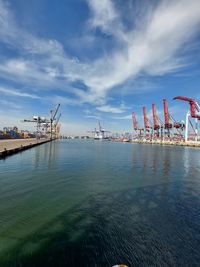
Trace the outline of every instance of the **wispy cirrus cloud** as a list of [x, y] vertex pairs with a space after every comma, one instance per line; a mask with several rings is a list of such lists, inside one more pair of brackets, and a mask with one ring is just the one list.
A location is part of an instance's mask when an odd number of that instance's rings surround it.
[[[33, 35], [19, 26], [16, 19], [15, 15], [13, 13], [10, 8], [12, 6], [9, 2], [2, 0], [0, 2], [0, 26], [1, 24], [0, 31], [1, 41], [3, 41], [16, 48], [16, 47], [20, 49], [21, 53], [25, 53], [27, 52], [31, 54], [42, 55], [48, 55], [54, 51], [55, 51], [55, 55], [63, 55], [63, 47], [60, 43], [55, 40], [51, 39], [45, 39], [39, 38]], [[23, 51], [21, 50], [23, 47]]]
[[117, 45], [103, 56], [93, 61], [84, 61], [80, 62], [78, 59], [72, 58], [66, 53], [62, 44], [56, 40], [44, 38], [40, 38], [23, 29], [18, 25], [16, 17], [11, 11], [9, 6], [5, 1], [0, 0], [0, 35], [1, 41], [18, 50], [20, 55], [19, 57], [2, 59], [0, 66], [0, 76], [7, 79], [13, 79], [28, 86], [35, 84], [35, 90], [41, 90], [41, 87], [51, 89], [55, 87], [65, 89], [71, 82], [82, 81], [87, 89], [75, 88], [70, 88], [75, 100], [81, 103], [91, 103], [97, 106], [98, 110], [105, 112], [117, 113], [117, 109], [113, 108], [108, 105], [108, 94], [112, 93], [115, 87], [122, 85], [129, 79], [134, 80], [142, 75], [153, 76], [164, 75], [178, 70], [188, 63], [184, 56], [183, 52], [199, 32], [200, 26], [200, 0], [191, 1], [185, 0], [176, 1], [170, 0], [164, 0], [159, 2], [153, 6], [147, 5], [141, 8], [142, 12], [132, 20], [132, 25], [125, 27], [122, 17], [121, 10], [117, 9], [115, 1], [109, 0], [88, 0], [87, 2], [90, 8], [90, 17], [88, 20], [89, 28], [93, 30], [98, 28], [102, 32], [111, 36], [115, 41]]
[[132, 117], [132, 115], [130, 114], [122, 116], [112, 117], [112, 119], [122, 120], [126, 120], [131, 121]]
[[14, 102], [5, 100], [4, 99], [0, 99], [1, 108], [2, 106], [4, 109], [7, 108], [14, 110], [18, 110], [22, 109], [22, 106], [19, 105]]
[[[186, 0], [182, 0], [175, 3], [174, 1], [162, 1], [154, 7], [147, 5], [145, 12], [143, 7], [142, 12], [143, 17], [139, 16], [134, 20], [140, 19], [140, 24], [136, 21], [133, 28], [130, 27], [128, 31], [124, 30], [120, 16], [114, 5], [114, 1], [106, 0], [100, 4], [99, 1], [89, 1], [90, 5], [92, 4], [92, 19], [91, 26], [97, 27], [104, 32], [113, 35], [117, 42], [121, 43], [121, 49], [118, 48], [110, 53], [110, 55], [98, 60], [94, 64], [94, 74], [88, 78], [87, 83], [90, 93], [97, 96], [101, 95], [105, 96], [114, 86], [121, 85], [129, 79], [134, 80], [142, 74], [153, 76], [158, 76], [170, 73], [178, 70], [186, 66], [188, 62], [185, 58], [184, 51], [191, 44], [191, 40], [199, 33], [200, 19], [200, 2], [197, 0], [191, 3]], [[109, 14], [108, 19], [104, 19], [105, 14]]]
[[99, 120], [101, 118], [99, 116], [95, 115], [85, 115], [84, 118], [91, 119]]
[[106, 105], [102, 106], [96, 107], [97, 110], [102, 112], [111, 113], [124, 113], [125, 111], [124, 107], [121, 106], [117, 107], [112, 106], [108, 105]]
[[[109, 34], [117, 36], [115, 37], [121, 36], [123, 32], [122, 29], [123, 27], [120, 19], [120, 15], [117, 11], [114, 4], [114, 1], [108, 0], [100, 0], [102, 1], [96, 0], [87, 0], [89, 6], [91, 11], [91, 17], [88, 22], [90, 28], [100, 28], [103, 32]], [[117, 24], [117, 28], [113, 29]]]
[[[185, 0], [182, 0], [175, 3], [172, 1], [162, 1], [160, 5], [156, 6], [153, 11], [146, 10], [146, 14], [148, 14], [148, 20], [144, 19], [144, 24], [141, 19], [139, 29], [135, 28], [126, 33], [126, 43], [123, 39], [124, 44], [124, 48], [119, 51], [114, 51], [107, 61], [105, 63], [104, 73], [95, 78], [90, 82], [98, 83], [99, 87], [107, 88], [108, 89], [118, 84], [122, 83], [131, 77], [135, 77], [135, 78], [143, 72], [145, 72], [150, 75], [162, 75], [176, 70], [184, 66], [185, 63], [182, 58], [180, 53], [180, 48], [184, 47], [190, 42], [192, 37], [199, 31], [200, 19], [200, 2], [194, 0], [192, 4]], [[117, 21], [115, 27], [111, 27], [114, 35], [116, 27], [121, 24], [121, 21]], [[100, 77], [102, 82], [97, 82]], [[109, 9], [109, 4], [107, 4], [107, 8]], [[112, 1], [105, 1], [108, 3]], [[103, 62], [96, 62], [100, 64]]]
[[0, 85], [0, 93], [7, 95], [21, 97], [23, 97], [35, 99], [40, 99], [40, 97], [34, 94], [26, 93], [20, 91], [13, 88], [1, 87]]

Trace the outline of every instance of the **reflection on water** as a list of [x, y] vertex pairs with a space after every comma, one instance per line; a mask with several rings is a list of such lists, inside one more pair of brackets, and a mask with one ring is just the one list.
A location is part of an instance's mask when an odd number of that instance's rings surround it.
[[148, 145], [84, 141], [60, 141], [44, 145], [6, 159], [0, 167], [0, 266], [111, 266], [122, 261], [130, 266], [199, 266], [200, 230], [200, 168], [199, 155], [200, 151], [195, 149], [154, 146]]
[[56, 155], [56, 149], [55, 151], [56, 142], [51, 142], [46, 146], [39, 146], [38, 149], [34, 150], [35, 155], [34, 155], [32, 159], [33, 161], [33, 165], [35, 169], [36, 169], [41, 166], [41, 162], [44, 163], [44, 162], [48, 164], [48, 167], [51, 168], [55, 161]]

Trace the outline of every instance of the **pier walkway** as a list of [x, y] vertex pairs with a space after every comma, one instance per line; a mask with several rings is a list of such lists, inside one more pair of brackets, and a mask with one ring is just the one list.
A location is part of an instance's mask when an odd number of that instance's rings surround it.
[[0, 159], [12, 154], [25, 150], [38, 145], [48, 142], [53, 141], [50, 139], [39, 139], [32, 138], [28, 139], [14, 139], [4, 140], [0, 140]]

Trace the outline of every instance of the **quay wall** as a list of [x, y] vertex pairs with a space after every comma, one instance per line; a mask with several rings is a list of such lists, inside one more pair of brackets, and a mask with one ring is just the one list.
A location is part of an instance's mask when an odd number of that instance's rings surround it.
[[56, 140], [54, 139], [38, 139], [33, 138], [29, 139], [18, 139], [4, 140], [0, 140], [0, 159], [2, 159], [10, 155], [26, 150], [39, 145]]
[[197, 142], [193, 141], [183, 142], [185, 141], [174, 141], [158, 140], [143, 140], [135, 139], [137, 140], [132, 140], [133, 143], [151, 144], [167, 145], [178, 146], [197, 147], [200, 148], [200, 141]]

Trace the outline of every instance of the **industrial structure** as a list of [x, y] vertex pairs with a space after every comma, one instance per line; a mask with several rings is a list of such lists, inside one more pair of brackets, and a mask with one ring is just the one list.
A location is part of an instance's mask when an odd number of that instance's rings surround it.
[[[169, 110], [167, 99], [163, 98], [163, 115], [157, 111], [155, 103], [152, 103], [150, 112], [148, 112], [146, 106], [142, 106], [142, 120], [137, 120], [136, 112], [132, 112], [132, 116], [133, 134], [127, 133], [120, 135], [111, 135], [110, 132], [103, 129], [99, 120], [97, 128], [90, 132], [95, 140], [101, 140], [106, 139], [118, 141], [128, 142], [132, 140], [134, 142], [152, 143], [171, 144], [198, 144], [200, 147], [200, 106], [195, 99], [183, 96], [176, 96], [172, 99], [183, 101], [189, 104], [189, 108], [186, 113], [184, 121], [177, 121], [172, 115]], [[35, 123], [36, 130], [32, 133], [26, 130], [21, 132], [17, 127], [4, 127], [2, 132], [0, 130], [0, 139], [8, 139], [37, 138], [35, 139], [46, 138], [52, 140], [60, 137], [60, 122], [61, 114], [58, 113], [61, 104], [57, 104], [50, 112], [49, 118], [38, 115], [28, 119], [24, 119], [23, 122]], [[81, 139], [89, 139], [83, 137]]]
[[99, 119], [98, 121], [98, 128], [95, 128], [94, 131], [88, 131], [90, 132], [94, 135], [94, 139], [97, 140], [107, 139], [110, 137], [106, 134], [109, 133], [110, 133], [110, 132], [103, 129], [101, 125]]
[[60, 104], [58, 104], [56, 108], [51, 110], [50, 113], [51, 113], [50, 122], [50, 138], [52, 139], [54, 135], [54, 138], [58, 138], [58, 137], [60, 133], [60, 125], [58, 124], [61, 116], [61, 112], [58, 117], [57, 119], [56, 116], [60, 107]]
[[61, 116], [61, 112], [57, 118], [56, 117], [56, 116], [60, 107], [60, 104], [58, 104], [55, 108], [55, 109], [50, 110], [50, 119], [40, 116], [34, 116], [30, 119], [24, 119], [23, 122], [27, 122], [36, 123], [36, 138], [39, 139], [42, 137], [50, 138], [51, 139], [55, 139], [59, 137], [60, 135], [60, 126], [59, 121]]
[[[200, 136], [199, 135], [199, 131], [200, 113], [200, 107], [198, 103], [195, 99], [189, 98], [187, 97], [178, 96], [174, 97], [174, 100], [176, 100], [176, 99], [188, 102], [190, 107], [187, 113], [186, 112], [185, 127], [185, 142], [187, 142], [190, 138], [189, 127], [190, 125], [193, 131], [194, 140], [197, 141], [199, 141]], [[193, 126], [193, 124], [191, 120], [192, 118], [195, 119], [195, 126]]]
[[0, 130], [0, 139], [19, 139], [34, 138], [36, 137], [35, 133], [33, 133], [27, 130], [19, 130], [17, 126], [13, 126], [15, 127], [4, 127], [3, 130]]
[[11, 127], [4, 127], [2, 131], [0, 129], [0, 139], [19, 139], [34, 138], [38, 139], [42, 138], [55, 139], [60, 137], [60, 128], [61, 126], [59, 122], [61, 115], [61, 113], [57, 116], [59, 108], [60, 108], [60, 104], [58, 104], [55, 108], [50, 111], [50, 118], [47, 118], [43, 116], [37, 115], [32, 117], [28, 119], [24, 119], [22, 122], [26, 122], [35, 124], [36, 130], [36, 131], [31, 132], [27, 130], [19, 130], [17, 126]]
[[[163, 118], [164, 118], [163, 122], [157, 114], [156, 106], [154, 102], [152, 105], [152, 123], [149, 119], [147, 115], [147, 110], [145, 106], [143, 108], [143, 121], [144, 125], [142, 127], [138, 125], [135, 112], [132, 113], [132, 120], [134, 133], [133, 140], [138, 141], [136, 140], [143, 141], [158, 141], [162, 142], [166, 141], [187, 142], [196, 142], [200, 141], [199, 125], [200, 121], [200, 107], [198, 103], [195, 99], [190, 98], [181, 96], [177, 96], [172, 99], [176, 100], [180, 100], [185, 101], [189, 103], [189, 110], [186, 114], [185, 122], [183, 121], [176, 121], [174, 117], [169, 113], [168, 104], [167, 100], [163, 98]], [[195, 121], [195, 126], [192, 120], [193, 118]]]

